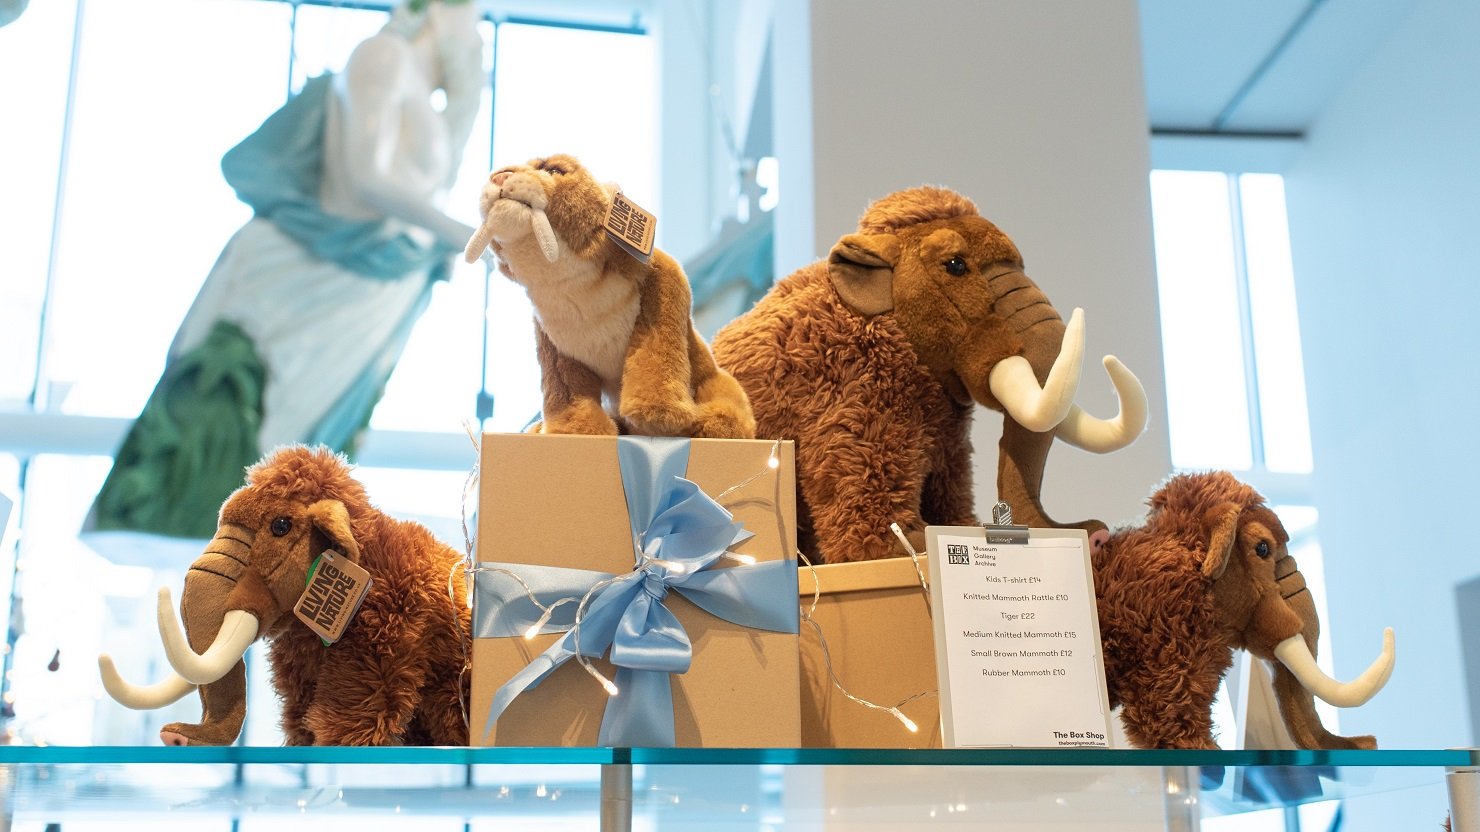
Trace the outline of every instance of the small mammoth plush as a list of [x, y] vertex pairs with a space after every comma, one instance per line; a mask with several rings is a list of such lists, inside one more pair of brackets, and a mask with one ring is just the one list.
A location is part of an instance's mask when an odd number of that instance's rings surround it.
[[[282, 703], [282, 727], [289, 745], [465, 745], [468, 738], [461, 702], [466, 700], [464, 642], [471, 630], [460, 555], [419, 524], [397, 520], [374, 508], [342, 457], [323, 448], [294, 446], [274, 451], [247, 471], [247, 482], [222, 505], [217, 533], [187, 573], [180, 608], [186, 631], [182, 634], [166, 589], [160, 592], [159, 621], [166, 654], [177, 675], [145, 688], [124, 682], [107, 655], [99, 658], [105, 688], [115, 700], [136, 710], [164, 707], [198, 688], [204, 711], [200, 724], [172, 723], [162, 729], [161, 738], [170, 745], [228, 745], [237, 738], [246, 712], [245, 649], [259, 637], [268, 640], [273, 685]], [[328, 646], [293, 613], [314, 563], [325, 550], [332, 550], [370, 572], [370, 589], [340, 638]]]
[[605, 220], [617, 188], [601, 184], [574, 157], [558, 155], [495, 170], [480, 195], [481, 226], [468, 243], [466, 257], [471, 263], [491, 247], [504, 274], [525, 288], [535, 309], [538, 359], [542, 368], [543, 433], [610, 434], [625, 432], [646, 435], [752, 439], [756, 427], [746, 395], [734, 378], [717, 367], [709, 348], [691, 324], [691, 293], [681, 266], [662, 250], [654, 250], [648, 264], [625, 252], [605, 231]]
[[1123, 705], [1122, 720], [1129, 738], [1139, 747], [1214, 749], [1211, 708], [1220, 680], [1232, 663], [1236, 647], [1274, 664], [1275, 694], [1287, 732], [1298, 747], [1310, 749], [1372, 749], [1376, 744], [1372, 736], [1342, 737], [1325, 730], [1313, 706], [1313, 696], [1343, 708], [1363, 704], [1380, 690], [1392, 672], [1394, 657], [1392, 630], [1385, 632], [1383, 653], [1361, 676], [1349, 683], [1338, 683], [1319, 670], [1314, 659], [1320, 626], [1311, 594], [1288, 549], [1289, 535], [1257, 491], [1222, 471], [1171, 476], [1148, 500], [1150, 510], [1143, 525], [1116, 529], [1093, 559], [1110, 706]]

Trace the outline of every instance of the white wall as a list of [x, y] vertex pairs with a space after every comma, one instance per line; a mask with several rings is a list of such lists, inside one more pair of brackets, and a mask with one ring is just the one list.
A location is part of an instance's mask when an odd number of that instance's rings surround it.
[[[857, 218], [871, 201], [898, 189], [924, 184], [945, 185], [968, 196], [1019, 245], [1031, 276], [1064, 314], [1077, 305], [1086, 309], [1088, 347], [1080, 402], [1097, 415], [1114, 415], [1114, 396], [1097, 358], [1116, 353], [1140, 376], [1153, 403], [1151, 428], [1133, 447], [1109, 456], [1093, 456], [1059, 443], [1050, 456], [1044, 491], [1045, 509], [1061, 522], [1096, 516], [1109, 522], [1140, 517], [1144, 496], [1170, 471], [1149, 211], [1147, 131], [1136, 4], [1131, 0], [928, 2], [902, 7], [886, 0], [814, 0], [777, 4], [776, 120], [782, 196], [778, 211], [778, 272], [784, 274], [825, 254], [837, 238], [855, 229]], [[999, 416], [979, 408], [975, 433], [978, 503], [984, 509], [994, 500]], [[798, 50], [811, 48], [810, 68], [797, 60]]]
[[[1480, 104], [1474, 87], [1480, 75], [1480, 5], [1464, 0], [1421, 2], [1309, 129], [1306, 149], [1286, 174], [1312, 429], [1315, 468], [1336, 670], [1345, 677], [1360, 671], [1376, 652], [1381, 626], [1396, 627], [1399, 659], [1392, 682], [1374, 701], [1342, 715], [1343, 733], [1372, 733], [1387, 748], [1438, 748], [1477, 743], [1477, 727], [1469, 724], [1457, 629], [1454, 585], [1480, 572], [1474, 523], [1480, 438], [1473, 419], [1480, 410], [1480, 332], [1474, 321], [1480, 298]], [[1442, 805], [1370, 800], [1372, 812], [1350, 817], [1353, 831], [1437, 823]]]

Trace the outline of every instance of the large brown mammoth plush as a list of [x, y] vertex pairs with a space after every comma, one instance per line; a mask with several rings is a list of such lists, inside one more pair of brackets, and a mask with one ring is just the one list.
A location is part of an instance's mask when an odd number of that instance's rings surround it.
[[1289, 537], [1278, 518], [1255, 490], [1224, 471], [1171, 476], [1149, 499], [1150, 512], [1141, 526], [1116, 529], [1093, 560], [1110, 705], [1123, 705], [1122, 720], [1131, 742], [1144, 748], [1214, 748], [1211, 708], [1220, 680], [1231, 665], [1236, 647], [1273, 663], [1275, 693], [1288, 734], [1299, 747], [1311, 749], [1371, 749], [1377, 746], [1372, 736], [1344, 737], [1327, 732], [1315, 711], [1313, 695], [1336, 706], [1351, 707], [1367, 702], [1387, 682], [1394, 664], [1393, 631], [1385, 632], [1383, 653], [1361, 676], [1349, 683], [1337, 683], [1318, 669], [1314, 658], [1320, 626], [1312, 598], [1288, 548]]
[[[260, 636], [268, 641], [273, 684], [282, 702], [282, 727], [289, 745], [467, 744], [467, 731], [460, 702], [466, 699], [463, 641], [471, 629], [459, 554], [420, 525], [392, 518], [373, 508], [343, 458], [323, 448], [288, 447], [274, 452], [247, 471], [247, 482], [222, 505], [218, 531], [186, 576], [180, 611], [186, 630], [182, 635], [166, 589], [160, 592], [159, 621], [167, 656], [177, 675], [147, 688], [125, 683], [106, 654], [99, 659], [105, 688], [116, 701], [138, 710], [170, 704], [198, 687], [204, 713], [200, 724], [170, 723], [160, 733], [167, 745], [229, 745], [238, 735], [246, 710], [245, 649]], [[340, 639], [327, 647], [292, 611], [304, 591], [311, 563], [330, 548], [369, 571], [372, 581], [368, 594]]]
[[1071, 526], [1087, 529], [1096, 545], [1103, 541], [1106, 525], [1096, 520], [1057, 524], [1044, 511], [1039, 499], [1047, 453], [1056, 437], [1092, 452], [1110, 452], [1132, 443], [1146, 427], [1146, 397], [1136, 377], [1112, 356], [1104, 361], [1120, 400], [1120, 414], [1107, 422], [1090, 416], [1074, 404], [1083, 350], [1083, 321], [1077, 309], [1067, 325], [1039, 288], [1023, 274], [1023, 259], [1011, 239], [979, 214], [971, 201], [949, 190], [925, 187], [897, 192], [874, 203], [861, 218], [858, 233], [844, 236], [824, 261], [805, 267], [779, 283], [756, 307], [717, 333], [713, 345], [717, 362], [739, 380], [751, 400], [759, 437], [796, 439], [801, 509], [798, 529], [803, 550], [831, 562], [876, 559], [901, 554], [888, 529], [896, 521], [921, 549], [925, 525], [975, 525], [969, 433], [975, 403], [1004, 413], [997, 486], [999, 499], [1011, 504], [1016, 522], [1038, 527]]

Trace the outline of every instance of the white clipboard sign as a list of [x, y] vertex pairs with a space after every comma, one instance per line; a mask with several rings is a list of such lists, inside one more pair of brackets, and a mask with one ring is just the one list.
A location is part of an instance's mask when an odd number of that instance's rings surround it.
[[1088, 537], [1083, 530], [985, 526], [959, 527], [930, 526], [926, 528], [944, 746], [949, 747], [1109, 747], [1110, 720]]

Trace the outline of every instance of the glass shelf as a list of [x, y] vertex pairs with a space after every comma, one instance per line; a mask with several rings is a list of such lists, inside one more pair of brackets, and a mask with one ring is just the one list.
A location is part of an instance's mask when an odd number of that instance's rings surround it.
[[546, 764], [567, 765], [635, 764], [640, 765], [969, 766], [1329, 767], [1450, 768], [1480, 766], [1480, 749], [1419, 750], [1249, 750], [1245, 751], [991, 748], [987, 749], [893, 749], [749, 748], [465, 747], [172, 747], [162, 746], [0, 746], [0, 764], [135, 764], [188, 763], [195, 764], [516, 765]]
[[820, 830], [895, 829], [922, 823], [948, 828], [1000, 828], [980, 821], [989, 816], [1005, 824], [1063, 822], [1065, 829], [1092, 819], [1129, 829], [1152, 828], [1179, 809], [1207, 817], [1438, 786], [1449, 769], [1480, 767], [1480, 752], [1465, 750], [1299, 751], [1149, 751], [1078, 749], [992, 749], [922, 750], [558, 748], [52, 747], [0, 746], [0, 804], [18, 831], [66, 821], [66, 828], [153, 829], [287, 830], [376, 829], [591, 829], [602, 808], [604, 771], [631, 771], [632, 829]]

